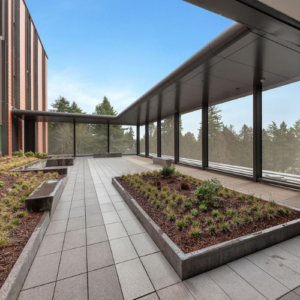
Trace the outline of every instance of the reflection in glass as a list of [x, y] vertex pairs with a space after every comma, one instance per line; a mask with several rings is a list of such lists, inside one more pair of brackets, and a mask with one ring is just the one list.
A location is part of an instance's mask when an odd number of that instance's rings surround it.
[[137, 127], [133, 126], [132, 126], [110, 125], [110, 151], [111, 153], [116, 152], [126, 154], [136, 154], [136, 128]]
[[144, 126], [140, 126], [140, 154], [145, 155], [145, 126], [143, 125]]
[[174, 159], [174, 116], [163, 119], [161, 122], [161, 145], [162, 157], [166, 157]]
[[154, 123], [149, 123], [149, 156], [156, 157], [157, 155], [157, 122], [152, 122]]

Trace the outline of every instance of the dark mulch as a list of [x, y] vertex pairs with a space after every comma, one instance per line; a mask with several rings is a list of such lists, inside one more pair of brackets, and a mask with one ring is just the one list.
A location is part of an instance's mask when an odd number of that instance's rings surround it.
[[1, 288], [6, 279], [18, 258], [30, 237], [37, 225], [43, 213], [29, 213], [22, 219], [20, 225], [15, 229], [11, 231], [9, 236], [11, 240], [10, 244], [6, 247], [0, 248], [0, 288]]
[[[204, 229], [207, 227], [205, 221], [207, 217], [212, 217], [212, 212], [213, 208], [210, 206], [207, 212], [201, 212], [199, 209], [199, 204], [194, 203], [190, 209], [184, 211], [183, 215], [179, 211], [183, 207], [177, 204], [174, 209], [176, 216], [180, 219], [192, 209], [195, 208], [199, 211], [199, 215], [193, 219], [201, 223], [202, 232], [199, 238], [190, 237], [189, 232], [192, 226], [189, 226], [181, 231], [176, 228], [175, 222], [167, 219], [162, 209], [157, 209], [146, 196], [141, 194], [126, 181], [121, 178], [117, 178], [117, 180], [130, 194], [139, 204], [159, 227], [160, 227], [183, 252], [188, 253], [240, 237], [300, 218], [300, 212], [296, 211], [292, 215], [290, 214], [279, 215], [273, 219], [265, 218], [261, 220], [257, 220], [253, 219], [253, 222], [248, 225], [244, 225], [241, 227], [232, 229], [232, 232], [226, 233], [220, 232], [216, 235], [212, 235]], [[166, 185], [170, 189], [171, 193], [175, 193], [195, 198], [192, 191], [196, 189], [196, 184], [189, 182], [190, 186], [188, 190], [182, 190], [180, 185], [184, 178], [176, 176], [172, 177], [174, 180], [166, 179], [159, 175], [151, 175], [143, 176], [144, 182], [160, 180], [162, 186]], [[229, 221], [231, 218], [226, 216], [227, 209], [235, 209], [237, 210], [243, 206], [251, 207], [246, 200], [238, 200], [235, 196], [229, 199], [219, 196], [218, 201], [220, 205], [218, 211], [225, 216], [225, 221]], [[268, 202], [262, 201], [263, 204]], [[215, 222], [218, 226], [218, 221]]]

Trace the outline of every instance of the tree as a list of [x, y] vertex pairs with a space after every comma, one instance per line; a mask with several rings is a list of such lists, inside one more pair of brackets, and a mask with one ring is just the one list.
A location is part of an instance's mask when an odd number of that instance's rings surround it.
[[103, 100], [100, 104], [96, 105], [94, 114], [101, 115], [110, 115], [114, 116], [118, 114], [117, 113], [114, 109], [110, 102], [106, 96], [104, 96]]
[[59, 98], [52, 104], [50, 105], [55, 109], [51, 111], [62, 112], [70, 112], [70, 103], [65, 97], [59, 96]]

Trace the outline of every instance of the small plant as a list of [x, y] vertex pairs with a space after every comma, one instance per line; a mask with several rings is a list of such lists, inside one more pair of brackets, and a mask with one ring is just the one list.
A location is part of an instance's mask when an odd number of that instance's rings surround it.
[[2, 181], [0, 181], [0, 187], [3, 187], [4, 186], [4, 182]]
[[164, 192], [169, 191], [169, 190], [167, 186], [163, 186], [162, 191], [166, 191]]
[[276, 212], [274, 208], [272, 206], [268, 206], [265, 210], [265, 212], [268, 218], [275, 218], [276, 214]]
[[187, 182], [181, 182], [181, 189], [184, 190], [188, 190], [190, 186]]
[[260, 198], [255, 198], [255, 202], [260, 203], [262, 202], [262, 199]]
[[237, 197], [238, 200], [244, 200], [245, 199], [245, 195], [241, 194], [240, 193]]
[[20, 221], [19, 219], [15, 219], [10, 222], [14, 225], [19, 225]]
[[215, 208], [219, 208], [219, 203], [216, 201], [213, 202], [213, 207]]
[[186, 214], [184, 218], [187, 223], [192, 223], [193, 217], [192, 215], [188, 214], [187, 216]]
[[181, 196], [179, 196], [176, 198], [176, 202], [179, 203], [179, 204], [183, 202], [183, 197]]
[[178, 193], [174, 193], [171, 195], [172, 199], [176, 199], [178, 195], [176, 194]]
[[258, 204], [255, 204], [251, 206], [250, 209], [252, 211], [258, 211], [259, 207]]
[[150, 193], [146, 193], [146, 197], [149, 199], [151, 194]]
[[23, 152], [22, 150], [18, 150], [20, 151], [16, 151], [11, 154], [14, 156], [22, 157], [24, 153]]
[[247, 201], [250, 203], [252, 203], [254, 199], [254, 196], [252, 195], [248, 195], [247, 197]]
[[186, 209], [190, 209], [191, 207], [191, 203], [187, 201], [183, 203], [183, 207]]
[[221, 213], [217, 210], [213, 210], [212, 213], [213, 216], [219, 216], [220, 214]]
[[223, 215], [219, 215], [217, 218], [220, 223], [222, 223], [224, 221], [225, 217]]
[[161, 193], [160, 196], [161, 199], [164, 199], [168, 196], [164, 193]]
[[207, 228], [209, 232], [211, 235], [215, 235], [217, 232], [217, 227], [213, 224], [211, 225]]
[[235, 227], [239, 227], [243, 225], [243, 220], [242, 219], [238, 217], [234, 217], [232, 220], [232, 222]]
[[157, 209], [163, 208], [163, 204], [159, 202], [157, 202], [155, 206]]
[[200, 222], [199, 221], [195, 221], [192, 223], [192, 227], [199, 227], [200, 226]]
[[174, 202], [172, 201], [170, 201], [169, 204], [170, 207], [173, 208], [176, 206]]
[[285, 212], [288, 214], [292, 214], [295, 212], [293, 210], [287, 207], [284, 207]]
[[206, 212], [207, 210], [207, 206], [203, 204], [202, 203], [199, 207], [199, 208], [202, 212]]
[[192, 209], [191, 212], [191, 213], [195, 218], [198, 214], [198, 210], [196, 209]]
[[284, 214], [284, 212], [285, 212], [283, 207], [279, 206], [276, 208], [275, 207], [276, 213], [280, 214]]
[[254, 214], [254, 218], [258, 220], [259, 220], [263, 219], [263, 215], [262, 211], [256, 211]]
[[231, 232], [229, 224], [227, 222], [225, 223], [221, 223], [219, 226], [221, 231], [226, 232]]
[[191, 227], [190, 233], [189, 231], [190, 236], [196, 238], [200, 236], [201, 232], [200, 228], [199, 227], [197, 228], [198, 227], [193, 227], [192, 229]]
[[161, 171], [160, 170], [160, 174], [164, 177], [169, 177], [174, 174], [175, 170], [175, 165], [173, 164], [172, 166], [164, 165]]
[[269, 204], [270, 207], [276, 207], [277, 205], [275, 201], [270, 201]]
[[26, 214], [27, 213], [23, 211], [21, 212], [17, 212], [16, 216], [18, 217], [16, 218], [23, 218]]
[[231, 193], [226, 193], [225, 196], [228, 200], [229, 199], [231, 195], [229, 194]]
[[221, 197], [225, 196], [224, 195], [224, 192], [222, 191], [221, 191], [217, 194]]
[[243, 214], [249, 214], [249, 209], [246, 207], [241, 207], [239, 210], [240, 213]]
[[179, 220], [176, 222], [177, 229], [178, 228], [180, 230], [182, 230], [185, 226], [186, 228], [186, 221], [183, 219]]
[[186, 199], [186, 202], [193, 203], [193, 198], [189, 197]]
[[206, 224], [209, 225], [213, 224], [213, 221], [211, 217], [208, 217], [206, 220]]
[[195, 197], [200, 201], [203, 200], [207, 200], [210, 202], [215, 201], [217, 198], [217, 194], [222, 187], [221, 183], [216, 178], [214, 179], [204, 181], [202, 185], [197, 187], [195, 191], [194, 192]]
[[161, 188], [161, 182], [159, 181], [154, 181], [153, 184], [153, 186], [158, 187], [156, 188], [160, 190]]
[[174, 212], [171, 212], [167, 214], [167, 218], [172, 221], [174, 221], [176, 217]]
[[168, 204], [168, 202], [169, 204], [171, 200], [169, 199], [171, 198], [165, 198], [164, 203]]
[[232, 217], [237, 215], [237, 214], [236, 210], [232, 209], [233, 210], [227, 210], [227, 214], [228, 216], [232, 216]]
[[244, 223], [248, 224], [252, 222], [253, 220], [250, 216], [246, 215], [244, 215], [243, 218]]
[[181, 209], [179, 209], [179, 213], [182, 214], [183, 214], [183, 210]]

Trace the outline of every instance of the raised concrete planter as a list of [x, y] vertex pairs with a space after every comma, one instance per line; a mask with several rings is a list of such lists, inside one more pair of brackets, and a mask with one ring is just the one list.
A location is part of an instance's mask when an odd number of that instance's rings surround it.
[[31, 236], [19, 257], [6, 280], [0, 290], [0, 300], [16, 300], [21, 290], [33, 261], [41, 243], [46, 230], [48, 226], [50, 220], [48, 212], [45, 212], [42, 217]]
[[122, 157], [122, 153], [102, 153], [98, 154], [94, 154], [93, 157], [96, 158], [102, 158], [117, 157]]
[[296, 220], [271, 228], [235, 239], [186, 254], [171, 240], [147, 214], [131, 196], [118, 182], [114, 177], [111, 181], [137, 218], [141, 223], [174, 269], [182, 280], [186, 279], [218, 267], [235, 260], [294, 237], [300, 235], [300, 219]]
[[66, 178], [58, 180], [50, 180], [44, 181], [36, 190], [31, 193], [25, 201], [26, 208], [30, 211], [40, 212], [49, 211], [50, 215], [52, 215], [56, 207], [63, 190], [66, 182]]
[[162, 166], [166, 165], [171, 166], [172, 164], [172, 159], [166, 159], [158, 157], [154, 157], [156, 158], [153, 158], [153, 163], [155, 164], [164, 165]]

